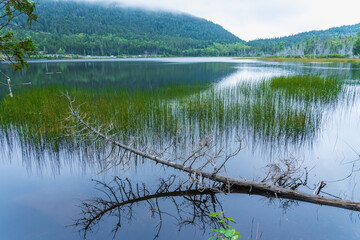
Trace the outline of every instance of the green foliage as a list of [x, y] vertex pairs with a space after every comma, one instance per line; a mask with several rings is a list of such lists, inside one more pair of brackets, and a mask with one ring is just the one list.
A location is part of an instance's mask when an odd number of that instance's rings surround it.
[[66, 100], [59, 95], [59, 89], [63, 92], [68, 91], [73, 98], [79, 103], [83, 103], [80, 108], [81, 112], [88, 113], [90, 118], [100, 122], [105, 126], [112, 123], [114, 127], [113, 131], [123, 136], [136, 136], [140, 143], [156, 140], [158, 136], [163, 136], [161, 141], [167, 141], [175, 137], [195, 139], [209, 133], [218, 134], [238, 129], [243, 135], [256, 142], [272, 148], [277, 145], [282, 146], [292, 143], [301, 145], [305, 139], [310, 142], [317, 135], [323, 116], [324, 109], [328, 109], [343, 99], [353, 99], [354, 95], [349, 94], [344, 90], [343, 83], [332, 78], [322, 78], [311, 76], [290, 76], [255, 82], [244, 82], [231, 88], [217, 89], [208, 85], [170, 85], [152, 90], [127, 90], [115, 87], [98, 89], [75, 88], [65, 88], [61, 86], [43, 87], [30, 87], [22, 89], [11, 99], [5, 96], [0, 102], [0, 128], [7, 132], [14, 128], [26, 139], [38, 139], [38, 141], [48, 141], [47, 146], [57, 141], [72, 141], [71, 137], [66, 139], [62, 120], [68, 109]]
[[228, 224], [229, 221], [234, 222], [234, 219], [230, 217], [225, 217], [224, 215], [225, 211], [223, 211], [219, 213], [217, 212], [213, 212], [209, 214], [210, 216], [211, 217], [216, 219], [218, 223], [222, 225], [223, 226], [216, 229], [212, 229], [213, 232], [216, 232], [216, 234], [214, 234], [208, 239], [210, 240], [216, 237], [216, 240], [222, 239], [231, 240], [236, 240], [241, 238], [241, 236], [238, 231], [237, 231], [232, 227]]
[[5, 9], [4, 15], [7, 19], [7, 22], [9, 22], [14, 18], [24, 13], [27, 17], [26, 21], [31, 27], [32, 21], [37, 20], [37, 15], [33, 13], [35, 9], [35, 3], [31, 1], [27, 0], [8, 0], [6, 1], [2, 1], [1, 4], [1, 9]]
[[[38, 22], [33, 24], [33, 29], [40, 32], [30, 32], [15, 30], [22, 36], [30, 35], [38, 45], [38, 49], [50, 54], [56, 54], [61, 47], [67, 54], [115, 56], [132, 55], [194, 56], [223, 55], [234, 55], [239, 52], [233, 45], [228, 47], [223, 45], [233, 44], [244, 45], [244, 41], [225, 30], [220, 26], [209, 21], [186, 14], [144, 10], [133, 8], [122, 8], [112, 4], [105, 5], [64, 1], [50, 1], [42, 0], [37, 5]], [[205, 48], [210, 47], [212, 51], [214, 42], [222, 46], [213, 53]], [[17, 24], [23, 24], [24, 19], [18, 19]]]
[[339, 38], [354, 37], [359, 30], [360, 26], [360, 22], [359, 24], [331, 28], [326, 30], [305, 32], [289, 36], [267, 39], [260, 39], [247, 42], [249, 46], [254, 47], [269, 46], [274, 45], [278, 46], [282, 42], [284, 42], [284, 46], [286, 47], [290, 46], [295, 45], [301, 42], [305, 42], [307, 39], [311, 39], [317, 36], [318, 40], [322, 41], [331, 39], [332, 38]]
[[285, 49], [284, 45], [285, 47], [285, 43], [284, 42], [280, 42], [279, 45], [279, 50], [284, 50]]
[[66, 1], [49, 1], [41, 0], [37, 6], [37, 12], [40, 17], [38, 23], [34, 24], [34, 29], [50, 33], [56, 33], [64, 35], [80, 34], [84, 38], [88, 35], [94, 34], [103, 36], [110, 35], [120, 36], [125, 39], [143, 39], [147, 40], [156, 38], [159, 36], [181, 37], [203, 41], [207, 41], [223, 43], [234, 43], [241, 40], [225, 30], [220, 26], [206, 20], [192, 16], [187, 14], [158, 11], [150, 11], [134, 8], [122, 8], [115, 4], [90, 4]]
[[[275, 55], [316, 58], [320, 57], [337, 57], [351, 53], [351, 48], [360, 24], [333, 28], [323, 31], [312, 31], [285, 37], [250, 41], [246, 43], [220, 26], [209, 21], [185, 14], [156, 11], [149, 11], [133, 8], [122, 8], [113, 4], [104, 5], [66, 1], [55, 1], [41, 0], [37, 5], [37, 14], [41, 17], [32, 27], [40, 32], [28, 32], [15, 28], [17, 36], [24, 38], [30, 36], [38, 45], [37, 50], [50, 54], [57, 54], [60, 47], [68, 54], [76, 55], [109, 56], [118, 56], [125, 57], [131, 55], [152, 56], [150, 55], [165, 56], [258, 56]], [[26, 18], [18, 18], [15, 23], [22, 26], [26, 23]], [[360, 43], [356, 42], [354, 50], [355, 56], [360, 50]]]
[[298, 56], [313, 58], [322, 56], [325, 57], [329, 57], [328, 55], [334, 54], [345, 55], [351, 53], [352, 43], [356, 37], [356, 33], [360, 27], [360, 23], [353, 25], [331, 28], [327, 30], [319, 31], [310, 31], [297, 34], [290, 36], [267, 39], [261, 39], [250, 41], [246, 43], [250, 48], [248, 52], [250, 56], [255, 54], [266, 55], [280, 55], [284, 56], [288, 55], [293, 57]]
[[18, 16], [23, 15], [27, 25], [31, 26], [33, 21], [37, 21], [37, 16], [38, 15], [34, 14], [35, 8], [35, 3], [29, 0], [5, 0], [0, 3], [0, 11], [3, 19], [5, 20], [0, 23], [0, 29], [2, 29], [0, 37], [0, 52], [2, 56], [3, 60], [9, 61], [11, 63], [14, 70], [18, 70], [28, 65], [27, 64], [25, 57], [30, 53], [35, 51], [35, 45], [32, 40], [28, 37], [20, 37], [16, 36], [14, 32], [10, 30], [4, 32], [5, 27], [9, 27], [10, 23], [16, 20], [15, 18], [20, 17]]
[[336, 53], [332, 53], [330, 54], [326, 57], [331, 58], [347, 58], [350, 56], [348, 55], [343, 55]]
[[66, 53], [64, 49], [60, 48], [59, 49], [57, 52], [57, 54], [65, 54]]
[[360, 35], [356, 40], [353, 47], [353, 54], [356, 55], [360, 55]]

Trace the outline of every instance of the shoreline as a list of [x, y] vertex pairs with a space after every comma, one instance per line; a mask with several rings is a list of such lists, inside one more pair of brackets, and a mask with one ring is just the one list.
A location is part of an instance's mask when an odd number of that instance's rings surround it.
[[268, 61], [281, 62], [294, 62], [313, 63], [360, 63], [360, 58], [284, 58], [286, 57], [282, 58], [275, 57], [277, 58], [265, 57], [264, 57], [255, 58], [255, 59]]
[[[126, 56], [122, 57], [116, 56], [90, 56], [68, 55], [60, 55], [56, 56], [50, 55], [52, 56], [46, 56], [42, 58], [28, 58], [25, 60], [29, 63], [59, 62], [89, 62], [112, 61], [152, 61], [170, 61], [177, 59], [186, 59], [190, 60], [193, 59], [197, 61], [200, 60], [213, 59], [217, 59], [221, 61], [248, 60], [272, 61], [275, 62], [290, 62], [313, 63], [360, 63], [360, 58], [298, 58], [276, 57], [243, 57], [221, 56], [140, 56]], [[1, 61], [0, 63], [5, 63], [7, 62]]]
[[[99, 56], [88, 58], [39, 58], [35, 59], [33, 58], [27, 59], [27, 63], [37, 63], [56, 62], [60, 62], [58, 63], [65, 62], [124, 62], [131, 61], [135, 62], [148, 61], [171, 62], [185, 62], [183, 63], [192, 62], [232, 62], [238, 60], [258, 60], [255, 58], [252, 59], [248, 58], [237, 58], [233, 57], [215, 56], [207, 57], [209, 56], [188, 57], [190, 56], [181, 57], [183, 56], [159, 57], [135, 57], [121, 58], [115, 57]], [[5, 63], [4, 61], [0, 63]]]

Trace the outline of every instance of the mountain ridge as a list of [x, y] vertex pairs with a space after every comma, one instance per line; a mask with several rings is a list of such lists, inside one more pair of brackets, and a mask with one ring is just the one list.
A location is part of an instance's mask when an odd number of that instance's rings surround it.
[[[339, 26], [331, 27], [319, 30], [310, 30], [297, 33], [293, 34], [276, 37], [262, 38], [258, 38], [246, 41], [247, 42], [252, 42], [260, 40], [269, 40], [283, 38], [289, 38], [294, 37], [298, 35], [304, 34], [308, 34], [319, 35], [319, 33], [323, 33], [328, 31], [331, 30], [341, 30], [336, 32], [348, 33], [347, 34], [350, 32], [353, 36], [354, 31], [355, 31], [355, 35], [357, 31], [360, 31], [360, 23], [356, 23], [354, 24], [350, 24]], [[349, 30], [344, 31], [345, 27], [346, 29], [353, 28], [357, 28], [354, 30]]]
[[[104, 5], [99, 3], [87, 3], [72, 1], [62, 1], [38, 0], [36, 12], [39, 16], [39, 20], [32, 25], [35, 32], [16, 30], [19, 34], [32, 37], [38, 45], [38, 50], [43, 53], [54, 54], [59, 54], [117, 56], [140, 55], [175, 56], [249, 56], [282, 55], [300, 56], [320, 54], [326, 56], [333, 53], [344, 55], [351, 55], [353, 40], [356, 32], [360, 30], [360, 24], [348, 25], [322, 30], [315, 30], [282, 37], [244, 41], [219, 25], [205, 19], [182, 12], [141, 8], [109, 3]], [[16, 24], [25, 26], [25, 19], [20, 18]], [[340, 39], [345, 38], [351, 39], [345, 43]], [[321, 44], [326, 51], [319, 50]]]
[[[83, 3], [71, 1], [60, 1], [40, 0], [37, 4], [36, 12], [38, 16], [38, 22], [34, 23], [32, 28], [36, 32], [16, 30], [22, 34], [32, 37], [38, 45], [40, 50], [47, 53], [64, 53], [87, 55], [136, 55], [140, 54], [161, 55], [190, 55], [203, 54], [205, 48], [208, 53], [215, 49], [214, 45], [219, 46], [229, 44], [241, 45], [245, 42], [219, 25], [207, 20], [185, 13], [160, 10], [155, 11], [131, 7], [115, 7], [111, 4], [106, 6], [95, 3]], [[16, 24], [25, 25], [25, 19], [19, 19]]]
[[246, 44], [254, 48], [260, 49], [266, 46], [276, 46], [281, 44], [284, 47], [291, 47], [298, 44], [304, 43], [308, 41], [315, 41], [319, 42], [320, 41], [324, 42], [332, 40], [335, 41], [353, 38], [355, 38], [356, 34], [360, 31], [360, 23], [356, 23], [356, 24], [333, 27], [323, 30], [315, 30], [297, 33], [297, 34], [286, 36], [273, 38], [261, 39], [257, 39], [245, 42]]
[[[200, 40], [205, 40], [200, 34], [203, 33], [207, 38], [206, 40], [214, 40], [220, 43], [231, 43], [241, 41], [240, 39], [220, 26], [209, 21], [189, 14], [162, 11], [155, 11], [138, 8], [128, 7], [123, 7], [112, 5], [102, 5], [95, 3], [83, 3], [68, 1], [59, 1], [55, 2], [49, 1], [39, 1], [36, 12], [39, 16], [39, 22], [34, 24], [34, 30], [41, 30], [52, 33], [73, 34], [81, 33], [92, 34], [125, 33], [124, 26], [135, 33], [149, 33], [166, 35], [171, 36], [179, 36], [180, 34], [174, 31], [179, 30], [170, 28], [169, 24], [184, 24], [183, 28], [182, 37], [189, 37]], [[199, 28], [192, 30], [190, 24], [195, 22], [204, 31], [194, 31]], [[209, 31], [205, 28], [211, 25], [213, 32]], [[74, 22], [79, 26], [75, 29], [73, 28]], [[66, 17], [65, 21], [58, 17]], [[92, 14], [93, 19], [88, 18]]]

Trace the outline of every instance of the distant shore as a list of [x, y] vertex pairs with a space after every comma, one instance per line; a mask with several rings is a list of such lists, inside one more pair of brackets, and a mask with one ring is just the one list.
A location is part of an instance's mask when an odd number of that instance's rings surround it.
[[65, 59], [114, 59], [141, 58], [160, 58], [167, 57], [169, 56], [155, 55], [131, 55], [111, 56], [97, 56], [87, 55], [67, 54], [50, 54], [42, 55], [44, 54], [38, 55], [33, 55], [26, 60], [53, 60], [60, 59], [58, 60]]
[[256, 59], [269, 61], [282, 62], [302, 62], [307, 63], [316, 62], [323, 63], [328, 62], [347, 63], [360, 63], [360, 58], [296, 58], [274, 57], [276, 58], [268, 57], [261, 57], [252, 59]]
[[[108, 59], [106, 60], [113, 59], [140, 59], [169, 58], [206, 58], [227, 57], [225, 56], [174, 56], [152, 55], [132, 55], [110, 56], [102, 56], [78, 55], [66, 54], [62, 55], [58, 54], [49, 54], [47, 55], [33, 56], [27, 59], [31, 61], [33, 60], [37, 61], [56, 60], [95, 60]], [[360, 63], [360, 58], [306, 58], [272, 57], [229, 57], [227, 58], [240, 59], [247, 59], [260, 60], [280, 62], [302, 62], [307, 63], [316, 62], [323, 63], [327, 62], [350, 63]]]

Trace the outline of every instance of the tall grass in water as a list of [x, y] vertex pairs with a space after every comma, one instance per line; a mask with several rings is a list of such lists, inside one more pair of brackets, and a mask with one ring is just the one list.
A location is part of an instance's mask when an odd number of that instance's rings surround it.
[[324, 109], [337, 103], [339, 99], [346, 96], [343, 83], [333, 78], [323, 78], [311, 76], [293, 76], [289, 77], [279, 77], [254, 83], [244, 82], [235, 87], [220, 89], [214, 86], [192, 85], [172, 85], [154, 90], [137, 90], [105, 89], [97, 91], [89, 89], [66, 89], [56, 86], [43, 88], [37, 87], [21, 90], [13, 99], [5, 98], [0, 102], [0, 125], [4, 133], [9, 135], [8, 130], [14, 126], [25, 141], [48, 146], [56, 150], [63, 144], [73, 140], [64, 136], [65, 130], [61, 120], [68, 111], [67, 102], [61, 95], [59, 90], [66, 91], [75, 99], [77, 104], [81, 104], [80, 110], [104, 125], [113, 124], [114, 130], [126, 141], [128, 136], [136, 136], [139, 142], [147, 142], [160, 137], [165, 142], [174, 137], [184, 140], [192, 140], [206, 134], [229, 133], [237, 132], [258, 144], [264, 144], [270, 146], [304, 142], [313, 140], [320, 128]]
[[76, 104], [79, 104], [81, 112], [87, 113], [89, 117], [106, 126], [112, 123], [115, 131], [120, 133], [124, 136], [130, 136], [135, 135], [141, 137], [148, 137], [143, 133], [147, 130], [151, 129], [153, 135], [165, 134], [176, 131], [176, 125], [174, 117], [171, 113], [173, 106], [168, 103], [170, 99], [182, 98], [187, 94], [192, 94], [204, 89], [205, 86], [196, 85], [178, 86], [169, 86], [159, 89], [153, 91], [149, 90], [139, 90], [105, 89], [100, 90], [88, 89], [66, 89], [61, 86], [53, 86], [44, 88], [38, 87], [24, 89], [16, 94], [13, 99], [7, 98], [2, 99], [0, 106], [0, 127], [6, 136], [10, 136], [9, 130], [15, 127], [23, 141], [29, 141], [38, 145], [46, 144], [55, 146], [72, 139], [65, 137], [66, 133], [63, 123], [64, 118], [68, 112], [68, 102], [61, 92], [67, 92], [76, 100]]
[[270, 87], [275, 90], [283, 91], [285, 99], [292, 98], [296, 98], [300, 100], [315, 102], [331, 102], [337, 99], [339, 95], [342, 91], [342, 82], [335, 78], [331, 77], [324, 78], [316, 76], [298, 76], [286, 77], [275, 77], [270, 80]]

